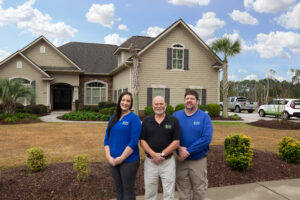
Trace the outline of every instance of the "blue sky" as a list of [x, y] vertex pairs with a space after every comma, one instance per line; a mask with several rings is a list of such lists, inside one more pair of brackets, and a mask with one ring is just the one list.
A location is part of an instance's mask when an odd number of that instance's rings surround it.
[[[46, 36], [54, 45], [58, 46], [71, 41], [97, 43], [120, 44], [133, 35], [141, 35], [154, 37], [181, 17], [209, 46], [215, 39], [226, 36], [233, 40], [239, 39], [242, 45], [243, 52], [229, 59], [229, 79], [238, 81], [246, 79], [264, 79], [269, 73], [270, 69], [276, 70], [273, 77], [281, 81], [286, 80], [290, 81], [291, 77], [290, 69], [300, 69], [300, 0], [151, 0], [41, 0], [0, 0], [0, 60], [29, 44], [40, 35]], [[222, 59], [224, 55], [219, 55]]]

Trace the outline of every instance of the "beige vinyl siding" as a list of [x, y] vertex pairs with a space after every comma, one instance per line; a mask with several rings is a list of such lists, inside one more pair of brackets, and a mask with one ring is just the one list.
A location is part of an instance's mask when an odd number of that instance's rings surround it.
[[64, 83], [69, 84], [73, 86], [79, 86], [79, 76], [78, 74], [60, 73], [52, 73], [48, 72], [49, 75], [55, 79], [51, 82], [51, 84], [60, 83]]
[[[199, 86], [205, 88], [207, 94], [206, 103], [218, 103], [218, 80], [219, 72], [211, 67], [216, 61], [198, 41], [185, 29], [180, 24], [150, 48], [142, 55], [142, 63], [140, 66], [140, 84], [139, 103], [140, 101], [139, 109], [143, 110], [147, 103], [147, 89], [153, 85], [162, 85], [167, 87], [165, 88], [170, 88], [170, 104], [173, 106], [183, 102], [185, 90], [191, 86]], [[176, 43], [182, 44], [185, 49], [189, 49], [189, 70], [186, 71], [182, 70], [167, 70], [167, 48], [171, 48]]]
[[[43, 40], [41, 40], [35, 44], [31, 47], [27, 49], [26, 50], [23, 54], [30, 59], [40, 66], [46, 66], [63, 67], [67, 67], [74, 66], [70, 63], [51, 46]], [[40, 47], [43, 46], [45, 47], [45, 53], [40, 53]]]
[[128, 91], [131, 91], [130, 74], [130, 68], [127, 68], [123, 70], [117, 74], [113, 76], [113, 90], [116, 90], [128, 88]]
[[[47, 105], [47, 81], [41, 80], [41, 77], [45, 77], [45, 75], [43, 74], [37, 69], [20, 56], [16, 56], [16, 57], [7, 62], [3, 65], [0, 68], [0, 79], [8, 79], [21, 77], [22, 78], [28, 79], [31, 81], [36, 81], [36, 104], [42, 104]], [[22, 68], [18, 69], [16, 66], [18, 61], [22, 61]]]

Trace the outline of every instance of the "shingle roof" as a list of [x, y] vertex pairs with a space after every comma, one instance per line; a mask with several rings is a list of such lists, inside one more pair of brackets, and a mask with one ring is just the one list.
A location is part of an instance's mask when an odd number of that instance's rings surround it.
[[156, 38], [141, 36], [133, 36], [131, 37], [123, 43], [120, 46], [120, 47], [125, 48], [129, 48], [131, 43], [133, 43], [137, 49], [142, 49], [152, 41]]
[[110, 73], [113, 69], [117, 67], [117, 56], [112, 53], [119, 47], [115, 45], [102, 44], [88, 43], [75, 42], [71, 42], [61, 46], [57, 48], [83, 70], [87, 73], [97, 73], [106, 74]]

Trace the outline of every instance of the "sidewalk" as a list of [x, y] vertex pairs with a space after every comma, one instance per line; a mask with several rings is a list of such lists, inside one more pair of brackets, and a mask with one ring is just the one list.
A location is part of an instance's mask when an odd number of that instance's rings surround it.
[[[246, 184], [229, 186], [221, 187], [209, 188], [207, 192], [206, 200], [300, 200], [300, 178], [298, 179], [291, 179], [275, 181], [261, 182]], [[144, 196], [137, 196], [137, 200], [144, 200]], [[162, 200], [162, 194], [160, 194], [158, 200]], [[176, 194], [175, 200], [178, 200], [178, 195]]]

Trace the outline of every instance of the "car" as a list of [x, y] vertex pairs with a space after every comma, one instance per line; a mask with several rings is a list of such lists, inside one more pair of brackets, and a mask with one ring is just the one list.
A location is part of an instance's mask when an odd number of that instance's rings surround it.
[[[239, 113], [244, 110], [248, 111], [248, 113], [252, 113], [256, 108], [257, 110], [257, 102], [249, 102], [247, 99], [247, 97], [241, 96], [232, 96], [227, 98], [227, 107], [231, 112], [235, 111], [233, 112]], [[219, 105], [220, 105], [220, 109], [223, 110], [223, 102], [220, 102]]]
[[260, 117], [264, 117], [266, 115], [275, 115], [276, 117], [280, 116], [284, 119], [288, 119], [291, 117], [295, 117], [300, 118], [300, 99], [274, 99], [271, 101], [266, 105], [261, 105], [258, 109], [258, 113]]

